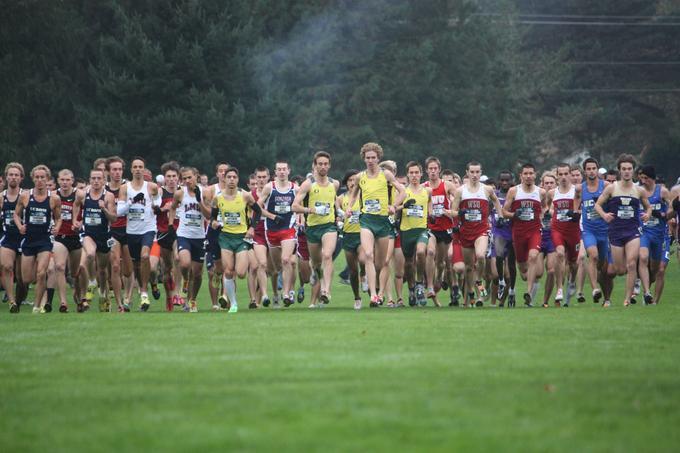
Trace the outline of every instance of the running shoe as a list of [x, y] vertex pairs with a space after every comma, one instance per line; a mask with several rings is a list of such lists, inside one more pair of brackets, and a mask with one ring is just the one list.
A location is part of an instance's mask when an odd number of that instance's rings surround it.
[[[229, 309], [229, 302], [227, 298], [222, 294], [221, 294], [218, 299], [219, 308], [220, 306], [221, 308], [221, 309], [225, 310]], [[264, 306], [268, 305], [268, 301], [267, 304]]]
[[644, 300], [644, 305], [651, 305], [655, 302], [654, 301], [653, 297], [650, 292], [648, 292], [643, 295]]
[[86, 293], [84, 299], [88, 301], [88, 303], [92, 301], [94, 297], [94, 294], [96, 289], [96, 285], [89, 284], [87, 287]]
[[408, 299], [409, 306], [415, 306], [417, 303], [415, 292], [415, 290], [411, 288], [409, 288], [408, 291], [409, 292]]
[[548, 302], [544, 302], [542, 305], [542, 307], [547, 309], [548, 307], [549, 309], [549, 306]]
[[602, 305], [605, 308], [609, 308], [611, 306], [611, 302], [609, 300], [605, 300]]
[[506, 285], [506, 284], [504, 279], [499, 279], [498, 286], [497, 295], [497, 299], [502, 299], [503, 296], [505, 291]]
[[220, 311], [222, 310], [219, 304], [214, 304], [211, 306], [211, 310], [215, 312]]
[[297, 301], [298, 303], [302, 303], [303, 302], [305, 297], [305, 293], [304, 286], [302, 286], [298, 289], [297, 294]]
[[516, 299], [515, 294], [509, 294], [507, 299], [508, 307], [509, 308], [514, 308], [516, 305]]
[[404, 308], [405, 306], [403, 299], [399, 298], [397, 301], [396, 306], [398, 308]]
[[286, 308], [294, 304], [293, 298], [292, 300], [290, 297], [291, 296], [285, 296], [283, 299], [283, 304]]
[[354, 301], [354, 309], [356, 310], [360, 310], [362, 307], [362, 303], [361, 299], [358, 299]]
[[640, 279], [636, 279], [633, 290], [633, 295], [636, 296], [640, 294], [641, 290], [641, 281]]
[[475, 307], [483, 307], [484, 303], [483, 305], [483, 301], [482, 299], [478, 299], [475, 304]]
[[47, 313], [51, 313], [52, 311], [52, 304], [50, 302], [46, 302], [43, 308], [44, 312]]
[[630, 298], [630, 304], [636, 304], [637, 302], [637, 301], [634, 295]]
[[595, 303], [599, 303], [603, 295], [602, 291], [600, 289], [596, 289], [592, 291], [593, 302]]
[[564, 298], [563, 294], [563, 290], [561, 288], [557, 290], [555, 297], [555, 302], [561, 302]]
[[234, 303], [233, 305], [232, 303], [229, 309], [228, 313], [236, 313], [238, 312], [238, 308], [237, 304]]
[[161, 293], [157, 284], [155, 284], [155, 283], [151, 285], [152, 291], [152, 295], [155, 300], [159, 300]]
[[257, 303], [253, 301], [251, 301], [249, 305], [249, 309], [255, 309], [259, 308]]
[[140, 311], [145, 312], [150, 308], [150, 302], [147, 294], [141, 294], [140, 299]]
[[580, 303], [584, 303], [586, 300], [586, 298], [584, 294], [580, 292], [577, 296], [577, 302]]
[[68, 312], [68, 308], [67, 304], [60, 304], [59, 311], [61, 313], [66, 313]]
[[262, 305], [265, 307], [269, 307], [270, 303], [270, 298], [269, 300], [268, 296], [263, 296], [262, 299]]
[[40, 314], [41, 311], [39, 307], [35, 306], [34, 306], [32, 310], [33, 313], [36, 314]]
[[482, 298], [486, 297], [488, 294], [488, 293], [482, 281], [480, 280], [479, 280], [475, 282], [476, 287], [478, 291], [479, 296]]
[[325, 292], [326, 291], [321, 291], [321, 293], [319, 297], [321, 303], [324, 304], [329, 304], [330, 302], [330, 295]]
[[417, 284], [415, 290], [415, 298], [417, 303], [421, 306], [425, 306], [427, 303], [427, 301], [424, 288], [423, 288], [422, 284]]
[[129, 302], [124, 302], [122, 306], [123, 312], [127, 313], [131, 311], [131, 308]]
[[532, 302], [532, 297], [530, 293], [526, 292], [523, 295], [524, 303], [526, 307], [531, 308], [533, 307]]
[[380, 307], [381, 303], [381, 300], [379, 296], [377, 295], [375, 295], [371, 297], [371, 298], [369, 306], [372, 308], [376, 308]]
[[198, 311], [198, 309], [196, 301], [191, 300], [189, 304], [190, 306], [190, 312], [193, 313], [197, 313]]
[[19, 305], [16, 303], [11, 303], [9, 309], [10, 313], [19, 313], [20, 309]]
[[449, 285], [447, 280], [445, 279], [443, 279], [440, 283], [440, 288], [445, 291], [449, 289]]

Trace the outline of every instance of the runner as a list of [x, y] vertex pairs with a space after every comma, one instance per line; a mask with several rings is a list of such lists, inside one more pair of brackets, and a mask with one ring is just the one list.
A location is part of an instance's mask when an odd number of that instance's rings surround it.
[[[556, 286], [555, 305], [560, 306], [564, 300], [564, 293], [563, 289], [564, 281], [569, 275], [568, 269], [575, 274], [580, 238], [580, 226], [579, 228], [581, 197], [581, 186], [572, 184], [571, 168], [568, 164], [562, 163], [556, 166], [558, 186], [547, 192], [548, 203], [550, 207], [552, 220], [551, 227], [551, 236], [556, 252], [555, 274]], [[564, 307], [569, 305], [569, 298], [567, 297]]]
[[[464, 303], [466, 307], [473, 303], [478, 307], [483, 307], [483, 300], [488, 294], [482, 279], [484, 275], [486, 264], [486, 257], [489, 244], [489, 222], [490, 202], [492, 202], [498, 212], [503, 211], [493, 188], [483, 184], [479, 181], [482, 174], [482, 168], [480, 162], [472, 161], [466, 165], [466, 175], [469, 181], [456, 190], [452, 206], [453, 214], [461, 219], [460, 234], [466, 268], [466, 288], [467, 296]], [[477, 292], [475, 303], [475, 288]]]
[[179, 264], [184, 280], [190, 282], [188, 293], [188, 303], [185, 307], [185, 311], [198, 312], [198, 307], [196, 301], [202, 280], [203, 261], [205, 254], [205, 248], [204, 244], [206, 236], [204, 224], [206, 218], [210, 218], [211, 208], [202, 202], [201, 190], [198, 184], [198, 170], [192, 167], [184, 167], [180, 170], [183, 186], [176, 190], [169, 215], [169, 221], [174, 222], [175, 217], [180, 221], [177, 230], [177, 246], [179, 258]]
[[337, 241], [337, 233], [335, 208], [337, 191], [339, 187], [339, 182], [327, 176], [331, 165], [331, 155], [324, 151], [319, 151], [314, 154], [313, 163], [315, 172], [311, 179], [309, 178], [304, 181], [297, 192], [292, 207], [293, 211], [305, 215], [305, 229], [313, 270], [320, 279], [321, 285], [319, 299], [322, 304], [330, 304], [333, 267], [333, 254], [335, 250]]
[[[2, 284], [5, 289], [8, 300], [10, 313], [19, 313], [21, 302], [26, 297], [27, 287], [23, 282], [21, 275], [21, 251], [20, 247], [23, 237], [14, 220], [14, 214], [17, 202], [22, 192], [21, 186], [24, 176], [24, 170], [22, 165], [16, 162], [11, 162], [6, 165], [4, 173], [7, 188], [3, 191], [0, 203], [4, 233], [0, 241], [0, 264], [2, 272]], [[14, 282], [16, 275], [16, 293]]]
[[[637, 264], [640, 246], [640, 230], [639, 221], [647, 222], [650, 218], [652, 209], [649, 203], [645, 189], [634, 184], [633, 179], [635, 160], [631, 154], [622, 154], [617, 161], [617, 166], [621, 180], [607, 186], [596, 202], [595, 208], [601, 218], [609, 224], [609, 236], [611, 256], [613, 263], [609, 272], [619, 275], [626, 275], [626, 283], [624, 301], [624, 306], [630, 306], [633, 289], [637, 275]], [[645, 211], [640, 216], [640, 204], [644, 207]], [[607, 212], [603, 209], [607, 206]]]
[[[342, 186], [347, 187], [347, 192], [336, 199], [336, 208], [338, 211], [338, 217], [342, 219], [343, 241], [342, 245], [345, 255], [349, 271], [349, 279], [354, 298], [354, 309], [357, 310], [361, 309], [362, 305], [360, 290], [360, 262], [365, 261], [361, 255], [363, 253], [360, 241], [360, 226], [359, 222], [360, 210], [360, 203], [358, 199], [355, 201], [353, 206], [349, 207], [349, 195], [355, 187], [358, 182], [358, 177], [359, 171], [352, 169], [347, 172], [343, 179]], [[352, 212], [351, 216], [347, 216], [347, 212]]]
[[176, 242], [177, 237], [176, 232], [179, 223], [179, 219], [175, 218], [174, 222], [170, 223], [168, 214], [171, 209], [175, 194], [178, 188], [180, 166], [176, 161], [165, 162], [161, 167], [161, 172], [163, 176], [163, 183], [161, 199], [160, 211], [157, 215], [157, 243], [160, 250], [160, 259], [163, 269], [163, 282], [166, 295], [166, 311], [173, 311], [175, 304], [179, 304], [180, 297], [177, 290], [178, 283], [181, 281], [181, 273], [180, 278], [176, 278], [175, 266]]
[[119, 198], [117, 210], [118, 215], [127, 214], [126, 234], [130, 255], [133, 261], [135, 274], [139, 285], [140, 297], [140, 311], [147, 312], [151, 304], [148, 295], [148, 286], [150, 274], [150, 250], [156, 234], [156, 213], [161, 202], [161, 195], [158, 187], [155, 183], [144, 181], [145, 167], [145, 160], [140, 157], [134, 157], [131, 162], [132, 180], [120, 187]]
[[[251, 278], [255, 277], [259, 291], [260, 296], [259, 301], [263, 307], [267, 307], [271, 304], [268, 294], [268, 280], [269, 258], [268, 247], [265, 234], [265, 230], [264, 219], [260, 219], [254, 226], [253, 248], [248, 252], [254, 256], [255, 267], [251, 267]], [[268, 168], [264, 166], [259, 166], [255, 170], [256, 187], [250, 192], [256, 201], [260, 200], [264, 188], [270, 180], [270, 173]]]
[[401, 213], [400, 230], [401, 246], [405, 259], [404, 274], [408, 283], [409, 291], [415, 292], [415, 300], [418, 305], [425, 306], [427, 301], [424, 285], [425, 277], [427, 248], [429, 240], [429, 232], [427, 228], [427, 221], [432, 203], [432, 189], [428, 187], [423, 187], [420, 182], [422, 175], [422, 167], [416, 161], [411, 161], [405, 165], [409, 183], [405, 190], [405, 201], [397, 208]]
[[532, 291], [534, 290], [535, 278], [537, 270], [537, 260], [541, 243], [541, 218], [546, 206], [546, 191], [535, 185], [535, 168], [533, 164], [527, 163], [521, 167], [521, 183], [509, 189], [503, 211], [505, 218], [512, 218], [512, 238], [516, 259], [519, 265], [522, 278], [527, 281], [527, 291], [523, 296], [524, 302], [527, 307], [532, 307]]
[[[545, 285], [542, 308], [548, 308], [551, 295], [555, 285], [556, 251], [552, 236], [552, 221], [553, 215], [550, 210], [546, 210], [543, 215], [542, 219], [541, 240], [541, 248], [538, 257], [536, 269], [536, 279], [531, 296], [532, 300], [536, 299], [537, 292], [540, 287], [540, 280], [543, 275], [544, 269], [546, 273]], [[557, 180], [555, 174], [551, 172], [544, 172], [541, 178], [541, 187], [547, 192], [556, 188], [557, 184]], [[555, 306], [559, 306], [561, 302], [557, 302]]]
[[[73, 212], [75, 219], [74, 224], [79, 230], [82, 225], [82, 238], [83, 252], [79, 267], [79, 272], [82, 276], [81, 281], [82, 286], [81, 291], [85, 291], [85, 285], [93, 275], [89, 274], [90, 270], [96, 268], [99, 274], [99, 299], [100, 307], [109, 300], [107, 293], [109, 289], [105, 275], [110, 265], [111, 272], [111, 281], [115, 301], [119, 312], [124, 312], [121, 295], [120, 263], [116, 255], [109, 253], [111, 248], [114, 244], [109, 227], [110, 223], [116, 220], [116, 207], [115, 198], [113, 194], [105, 190], [104, 171], [93, 168], [90, 172], [90, 185], [86, 193], [78, 192], [74, 201]], [[83, 312], [89, 310], [89, 301], [83, 298], [77, 306], [77, 312]], [[77, 219], [82, 211], [82, 221]], [[100, 311], [111, 311], [105, 307]], [[95, 267], [94, 260], [98, 261]]]
[[[455, 194], [456, 186], [451, 182], [442, 180], [440, 176], [441, 170], [441, 164], [438, 158], [431, 156], [426, 159], [425, 164], [429, 179], [422, 185], [430, 188], [432, 192], [432, 210], [428, 218], [428, 228], [431, 233], [429, 238], [426, 262], [426, 273], [436, 293], [439, 289], [450, 288], [450, 303], [454, 302], [458, 295], [459, 287], [454, 282], [453, 267], [452, 262], [448, 258], [448, 251], [451, 246], [453, 229], [453, 224], [451, 206], [451, 200]], [[464, 272], [464, 265], [461, 261], [459, 265]]]
[[41, 306], [46, 285], [47, 270], [53, 246], [52, 242], [54, 234], [59, 231], [62, 222], [61, 217], [61, 203], [58, 195], [47, 190], [47, 182], [51, 177], [51, 173], [48, 167], [44, 165], [38, 165], [32, 169], [30, 174], [34, 184], [34, 188], [19, 195], [14, 214], [14, 222], [20, 232], [24, 237], [21, 243], [21, 272], [24, 284], [29, 285], [32, 281], [36, 281], [33, 313], [44, 313], [48, 311]]
[[262, 210], [262, 214], [265, 218], [265, 232], [270, 254], [277, 273], [282, 272], [283, 303], [286, 308], [295, 302], [295, 291], [291, 288], [294, 276], [292, 263], [296, 245], [296, 217], [291, 209], [295, 197], [296, 189], [295, 185], [289, 181], [290, 167], [286, 161], [278, 160], [275, 166], [275, 180], [266, 184], [263, 189], [260, 197], [257, 202]]
[[599, 179], [599, 165], [596, 159], [589, 157], [582, 164], [587, 178], [582, 184], [582, 201], [581, 205], [582, 241], [587, 253], [588, 261], [587, 269], [592, 288], [593, 303], [599, 303], [603, 296], [605, 300], [609, 302], [612, 290], [612, 281], [607, 271], [609, 254], [608, 225], [599, 215], [595, 209], [595, 203], [608, 183], [603, 180]]
[[[404, 195], [404, 188], [396, 179], [392, 171], [379, 169], [378, 164], [383, 156], [383, 150], [381, 146], [375, 143], [367, 143], [362, 146], [360, 154], [366, 165], [367, 169], [359, 174], [358, 183], [350, 195], [348, 206], [354, 206], [355, 200], [360, 200], [361, 209], [360, 222], [361, 230], [360, 234], [370, 295], [370, 307], [379, 307], [382, 302], [377, 290], [377, 283], [376, 279], [387, 259], [390, 236], [393, 228], [389, 221], [387, 216], [396, 214], [394, 206], [400, 204]], [[391, 200], [390, 191], [390, 184], [397, 190], [397, 200]], [[352, 212], [351, 207], [347, 215], [351, 217]], [[383, 291], [386, 281], [381, 284]]]
[[[496, 265], [499, 281], [498, 292], [497, 297], [500, 301], [499, 306], [503, 307], [506, 299], [509, 307], [515, 307], [516, 264], [512, 242], [512, 232], [510, 220], [505, 218], [502, 211], [495, 214], [493, 226], [494, 250], [496, 261]], [[507, 170], [502, 170], [498, 176], [498, 188], [495, 193], [502, 207], [505, 203], [507, 193], [513, 184], [513, 174]], [[506, 282], [506, 275], [509, 281]]]
[[[213, 310], [219, 309], [229, 309], [229, 303], [222, 287], [224, 270], [222, 265], [221, 256], [221, 249], [219, 243], [219, 231], [212, 228], [208, 225], [206, 229], [206, 266], [208, 273], [209, 291]], [[230, 165], [225, 162], [219, 162], [215, 167], [217, 182], [211, 185], [203, 191], [203, 197], [205, 205], [212, 205], [212, 201], [226, 188], [225, 174]], [[220, 218], [217, 222], [221, 222]]]
[[[56, 282], [60, 300], [60, 312], [68, 312], [66, 289], [66, 274], [67, 264], [73, 278], [78, 280], [82, 277], [78, 271], [80, 265], [82, 246], [80, 241], [78, 224], [73, 222], [79, 220], [74, 215], [74, 204], [78, 195], [83, 193], [74, 189], [74, 177], [71, 170], [63, 169], [58, 173], [58, 181], [59, 187], [57, 191], [61, 204], [61, 215], [62, 223], [60, 229], [57, 233], [53, 247], [53, 254]], [[87, 279], [79, 284], [74, 284], [74, 298], [76, 302], [80, 300], [80, 289], [87, 284]], [[100, 311], [106, 311], [106, 304], [100, 305]], [[51, 305], [49, 297], [47, 305]]]
[[[644, 301], [645, 305], [655, 304], [659, 302], [664, 288], [666, 267], [670, 259], [670, 234], [668, 229], [667, 220], [674, 217], [670, 190], [660, 184], [656, 183], [656, 172], [654, 166], [642, 166], [640, 173], [640, 184], [647, 192], [648, 200], [652, 207], [651, 216], [642, 226], [642, 235], [640, 241], [640, 246], [638, 270], [644, 293]], [[655, 295], [650, 294], [651, 283], [655, 283]]]
[[[224, 284], [230, 304], [229, 313], [236, 313], [238, 309], [234, 276], [242, 279], [246, 276], [248, 269], [248, 257], [246, 252], [251, 248], [251, 243], [246, 240], [253, 238], [254, 228], [248, 225], [248, 219], [246, 213], [247, 207], [251, 207], [253, 211], [253, 216], [251, 220], [251, 225], [258, 222], [262, 212], [260, 207], [251, 194], [238, 188], [238, 170], [234, 167], [230, 167], [226, 172], [226, 188], [212, 200], [211, 221], [211, 227], [216, 230], [221, 229], [219, 240], [221, 251], [221, 258], [224, 271]], [[217, 219], [222, 219], [222, 225]]]

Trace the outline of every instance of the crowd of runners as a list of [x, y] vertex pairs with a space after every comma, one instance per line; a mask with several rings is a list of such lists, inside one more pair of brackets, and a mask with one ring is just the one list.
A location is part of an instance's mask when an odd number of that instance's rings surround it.
[[[96, 297], [100, 311], [129, 312], [135, 300], [140, 311], [148, 311], [153, 299], [160, 299], [164, 287], [166, 310], [198, 311], [197, 299], [206, 267], [212, 310], [238, 311], [236, 281], [246, 280], [250, 308], [287, 307], [304, 300], [307, 285], [311, 309], [331, 303], [335, 257], [344, 251], [347, 266], [339, 273], [342, 282], [351, 285], [355, 309], [361, 309], [363, 292], [370, 307], [437, 306], [515, 306], [517, 270], [527, 286], [520, 299], [525, 306], [567, 306], [573, 301], [586, 302], [585, 279], [590, 283], [590, 300], [610, 307], [615, 277], [621, 276], [625, 307], [638, 301], [651, 306], [661, 300], [671, 244], [677, 234], [680, 186], [667, 188], [650, 165], [637, 166], [634, 156], [621, 154], [614, 169], [606, 170], [592, 157], [577, 165], [560, 163], [539, 175], [532, 163], [523, 164], [517, 174], [502, 170], [495, 179], [485, 176], [480, 162], [468, 162], [462, 176], [442, 168], [439, 158], [430, 157], [422, 164], [413, 160], [400, 169], [394, 161], [384, 160], [381, 145], [367, 142], [360, 151], [366, 169], [348, 171], [340, 181], [330, 177], [331, 155], [323, 150], [315, 153], [307, 176], [292, 176], [289, 162], [276, 160], [272, 174], [267, 166], [256, 167], [248, 176], [226, 162], [217, 163], [213, 180], [192, 167], [183, 167], [174, 161], [164, 163], [155, 179], [140, 156], [127, 162], [116, 156], [96, 160], [86, 179], [77, 179], [69, 168], [54, 175], [46, 165], [36, 165], [27, 175], [20, 162], [6, 164], [1, 201], [0, 278], [10, 313], [17, 313], [26, 302], [29, 286], [33, 286], [33, 313], [45, 313], [58, 303], [60, 313], [69, 311], [68, 287], [72, 287], [75, 311], [87, 312]], [[540, 301], [538, 291], [543, 277], [544, 292]]]

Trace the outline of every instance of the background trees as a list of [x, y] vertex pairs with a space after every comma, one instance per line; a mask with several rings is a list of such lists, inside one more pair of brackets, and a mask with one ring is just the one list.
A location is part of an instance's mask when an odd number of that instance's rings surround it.
[[85, 172], [95, 157], [115, 153], [128, 157], [139, 153], [157, 165], [171, 158], [207, 171], [221, 159], [247, 170], [281, 156], [289, 159], [298, 173], [307, 172], [310, 153], [320, 147], [333, 152], [336, 172], [359, 165], [358, 149], [365, 141], [376, 140], [400, 163], [437, 154], [447, 166], [459, 170], [472, 157], [482, 160], [490, 174], [528, 158], [541, 164], [592, 153], [608, 164], [619, 151], [644, 152], [643, 159], [663, 167], [668, 177], [680, 173], [677, 78], [679, 70], [680, 18], [667, 17], [679, 12], [667, 1], [608, 0], [594, 4], [585, 0], [506, 0], [479, 2], [460, 0], [374, 0], [369, 2], [306, 0], [200, 0], [120, 0], [43, 2], [38, 0], [2, 0], [0, 22], [0, 162], [17, 159], [30, 166], [39, 162]]

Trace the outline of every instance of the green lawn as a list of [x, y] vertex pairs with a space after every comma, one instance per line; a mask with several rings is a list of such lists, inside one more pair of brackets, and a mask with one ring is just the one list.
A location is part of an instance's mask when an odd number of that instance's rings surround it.
[[239, 285], [241, 311], [236, 314], [212, 313], [205, 293], [198, 314], [160, 312], [162, 304], [156, 303], [150, 313], [104, 314], [98, 312], [34, 315], [26, 307], [20, 315], [9, 315], [6, 305], [0, 306], [0, 445], [2, 451], [221, 450], [406, 450], [585, 451], [676, 450], [680, 444], [680, 303], [679, 269], [675, 262], [668, 271], [666, 297], [660, 306], [622, 308], [620, 295], [608, 311], [589, 302], [566, 309], [366, 309], [354, 312], [348, 286], [336, 285], [332, 305], [320, 310], [305, 309], [307, 301], [288, 310], [246, 310], [245, 284]]

